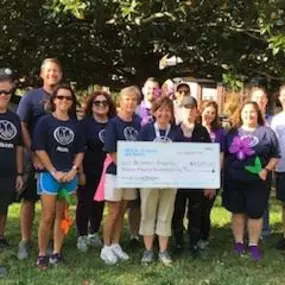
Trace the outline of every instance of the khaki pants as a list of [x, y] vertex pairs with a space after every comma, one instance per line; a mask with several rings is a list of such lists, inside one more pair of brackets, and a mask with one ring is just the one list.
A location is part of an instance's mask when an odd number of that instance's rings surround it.
[[160, 236], [171, 236], [171, 223], [174, 210], [175, 199], [176, 195], [177, 189], [140, 189], [141, 205], [141, 212], [140, 235], [152, 235], [155, 233]]

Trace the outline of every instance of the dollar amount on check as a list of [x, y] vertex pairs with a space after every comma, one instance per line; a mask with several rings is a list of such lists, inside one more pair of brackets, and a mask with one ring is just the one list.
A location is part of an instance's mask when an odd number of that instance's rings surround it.
[[129, 142], [118, 142], [117, 173], [117, 187], [122, 188], [160, 188], [207, 189], [215, 189], [220, 188], [220, 148], [219, 144], [211, 143], [181, 143]]

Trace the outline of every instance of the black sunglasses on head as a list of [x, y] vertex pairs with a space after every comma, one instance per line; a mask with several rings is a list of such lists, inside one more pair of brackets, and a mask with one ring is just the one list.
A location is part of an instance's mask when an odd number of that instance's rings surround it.
[[103, 101], [98, 100], [94, 100], [96, 101], [93, 101], [93, 105], [97, 107], [101, 106], [100, 105], [104, 107], [107, 107], [109, 104], [110, 103], [106, 100], [101, 100]]

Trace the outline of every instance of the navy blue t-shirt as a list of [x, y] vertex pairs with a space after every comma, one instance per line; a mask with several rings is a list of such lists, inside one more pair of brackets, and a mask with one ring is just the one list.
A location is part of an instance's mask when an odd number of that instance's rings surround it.
[[20, 121], [18, 115], [9, 110], [4, 113], [0, 113], [0, 174], [2, 177], [13, 176], [16, 174], [16, 146], [22, 146], [22, 137]]
[[33, 134], [32, 149], [33, 151], [42, 150], [46, 151], [54, 167], [59, 171], [68, 171], [72, 168], [74, 156], [78, 153], [85, 151], [85, 137], [79, 126], [79, 122], [74, 119], [71, 119], [67, 121], [57, 120], [54, 116], [50, 115], [46, 115], [40, 119], [36, 126]]
[[167, 136], [166, 135], [166, 130], [163, 130], [159, 129], [159, 135], [161, 135], [157, 138], [154, 125], [156, 123], [151, 123], [142, 127], [139, 133], [138, 140], [139, 141], [149, 141], [168, 142], [180, 142], [184, 141], [182, 130], [179, 127], [172, 124]]
[[88, 173], [92, 174], [101, 175], [106, 154], [104, 150], [103, 151], [105, 136], [105, 129], [108, 123], [102, 123], [98, 122], [92, 117], [87, 117], [81, 121], [81, 127], [84, 132], [86, 140], [86, 149], [83, 164], [84, 173]]
[[32, 138], [32, 136], [33, 132], [35, 128], [36, 124], [40, 118], [46, 114], [45, 107], [46, 103], [49, 101], [50, 95], [43, 88], [39, 88], [28, 92], [23, 96], [20, 102], [17, 110], [17, 114], [19, 115], [21, 121], [27, 123], [29, 132]]
[[[117, 142], [120, 141], [136, 141], [141, 127], [141, 120], [137, 117], [139, 116], [134, 116], [132, 121], [126, 121], [122, 120], [118, 115], [110, 120], [106, 128], [105, 133], [104, 150], [108, 153], [116, 153], [117, 151]], [[107, 173], [116, 175], [116, 165], [113, 163], [111, 163], [106, 172]]]
[[[260, 158], [263, 168], [266, 166], [271, 158], [279, 158], [280, 156], [279, 146], [277, 138], [274, 132], [268, 127], [261, 126], [252, 132], [246, 131], [242, 128], [230, 130], [226, 135], [225, 140], [225, 163], [224, 167], [225, 173], [225, 179], [232, 179], [247, 182], [254, 182], [260, 180], [259, 176], [250, 172], [245, 169], [245, 166], [255, 164], [255, 160], [257, 156]], [[231, 153], [230, 148], [235, 137], [239, 137], [240, 139], [249, 138], [250, 143], [249, 145], [252, 150], [254, 150], [254, 154], [247, 156], [246, 154], [244, 159], [240, 160], [236, 153]], [[269, 175], [267, 179], [270, 179]]]

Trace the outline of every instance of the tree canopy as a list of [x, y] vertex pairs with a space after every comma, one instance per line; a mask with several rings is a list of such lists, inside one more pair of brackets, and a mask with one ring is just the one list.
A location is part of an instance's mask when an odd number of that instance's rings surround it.
[[[24, 76], [32, 81], [38, 73], [40, 62], [46, 57], [57, 57], [62, 62], [66, 79], [70, 81], [75, 81], [83, 87], [96, 83], [117, 87], [127, 84], [140, 84], [149, 76], [155, 76], [161, 79], [178, 76], [193, 76], [228, 81], [235, 79], [248, 80], [253, 77], [260, 76], [270, 80], [283, 80], [285, 76], [284, 52], [285, 48], [285, 14], [285, 0], [256, 1], [198, 0], [151, 0], [147, 1], [137, 0], [39, 0], [35, 1], [23, 0], [5, 0], [1, 2], [0, 17], [1, 34], [0, 41], [0, 64], [13, 67], [19, 76]], [[184, 62], [163, 70], [159, 70], [159, 60], [166, 55], [177, 55]]]

